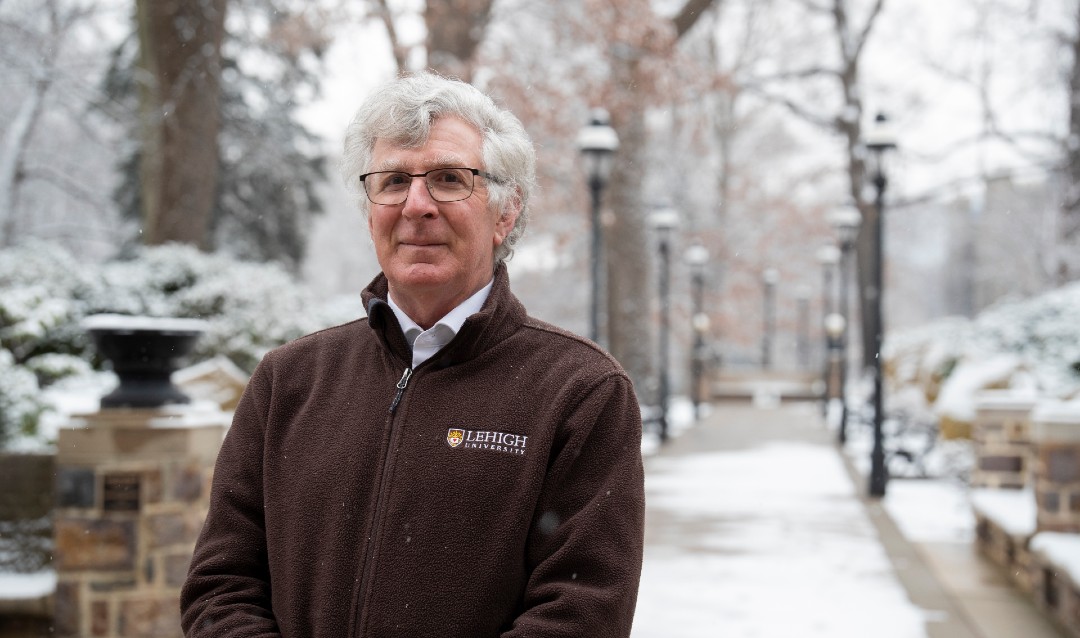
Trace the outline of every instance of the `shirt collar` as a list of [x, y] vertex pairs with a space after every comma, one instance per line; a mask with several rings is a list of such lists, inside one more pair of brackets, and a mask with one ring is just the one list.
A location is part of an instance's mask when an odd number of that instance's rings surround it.
[[[434, 331], [441, 326], [450, 330], [450, 339], [457, 334], [468, 317], [480, 311], [488, 297], [494, 283], [494, 277], [488, 284], [472, 295], [435, 323], [430, 330]], [[397, 319], [410, 346], [412, 346], [419, 335], [425, 331], [397, 305], [391, 294], [387, 291], [387, 302]]]

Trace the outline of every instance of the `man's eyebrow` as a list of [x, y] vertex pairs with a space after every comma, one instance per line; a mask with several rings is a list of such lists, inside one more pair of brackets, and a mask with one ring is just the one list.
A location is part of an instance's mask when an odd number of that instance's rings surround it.
[[[447, 153], [436, 157], [430, 160], [422, 162], [420, 165], [423, 170], [427, 170], [450, 167], [462, 167], [466, 166], [464, 160], [458, 155]], [[378, 171], [406, 171], [406, 163], [397, 159], [387, 159], [379, 164]]]
[[433, 161], [425, 163], [426, 166], [430, 166], [431, 168], [452, 167], [462, 167], [466, 165], [463, 159], [459, 156], [454, 154], [447, 153], [437, 156]]

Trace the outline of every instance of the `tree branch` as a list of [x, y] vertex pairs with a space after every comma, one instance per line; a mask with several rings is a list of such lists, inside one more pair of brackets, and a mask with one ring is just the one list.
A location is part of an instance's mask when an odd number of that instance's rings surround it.
[[876, 0], [864, 25], [858, 36], [855, 46], [854, 55], [853, 59], [858, 60], [862, 51], [869, 39], [870, 33], [874, 24], [884, 5], [884, 0]]
[[[695, 25], [700, 18], [702, 14], [706, 12], [714, 2], [714, 0], [687, 0], [680, 11], [673, 20], [676, 31], [676, 41], [684, 35]], [[722, 2], [722, 0], [715, 0], [718, 2]]]
[[398, 73], [405, 71], [407, 67], [407, 55], [399, 40], [391, 11], [386, 0], [377, 0], [378, 14], [383, 23], [386, 30], [391, 47]]
[[806, 109], [798, 103], [789, 98], [768, 93], [759, 87], [750, 85], [745, 88], [768, 102], [780, 105], [786, 108], [795, 115], [806, 121], [829, 130], [836, 130], [836, 119], [815, 113]]

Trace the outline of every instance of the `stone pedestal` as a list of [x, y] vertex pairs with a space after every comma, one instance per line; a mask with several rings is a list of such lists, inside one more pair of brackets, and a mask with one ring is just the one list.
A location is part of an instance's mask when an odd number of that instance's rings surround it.
[[228, 421], [228, 415], [213, 406], [197, 405], [154, 408], [113, 408], [72, 419], [71, 426], [60, 429], [57, 444], [57, 506], [54, 513], [55, 565], [57, 576], [55, 603], [55, 628], [58, 636], [115, 638], [183, 636], [179, 624], [179, 593], [207, 510], [213, 467]]
[[973, 429], [975, 464], [971, 478], [971, 487], [976, 488], [998, 488], [1021, 489], [1027, 487], [1032, 479], [1032, 412], [1037, 402], [1036, 397], [1019, 395], [1008, 391], [986, 391], [978, 395], [976, 403], [976, 413]]
[[1068, 532], [1080, 532], [1080, 403], [1042, 403], [1033, 411], [1033, 442], [1035, 453], [1034, 483], [1037, 512], [1037, 527], [1039, 531]]

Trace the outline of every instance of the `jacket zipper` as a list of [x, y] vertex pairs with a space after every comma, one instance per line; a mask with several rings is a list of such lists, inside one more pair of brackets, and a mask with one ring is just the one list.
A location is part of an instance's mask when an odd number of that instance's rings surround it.
[[413, 372], [411, 368], [406, 368], [401, 378], [396, 385], [397, 392], [389, 408], [389, 413], [393, 415], [400, 401]]
[[397, 390], [388, 411], [387, 422], [388, 436], [386, 449], [379, 481], [379, 491], [370, 529], [371, 542], [367, 549], [354, 618], [357, 618], [357, 635], [362, 637], [366, 622], [364, 611], [366, 596], [373, 576], [375, 557], [381, 535], [379, 527], [383, 516], [383, 510], [385, 506], [388, 474], [391, 466], [390, 459], [393, 447], [394, 423], [394, 415], [413, 373], [412, 367], [406, 367], [400, 379], [395, 386]]

